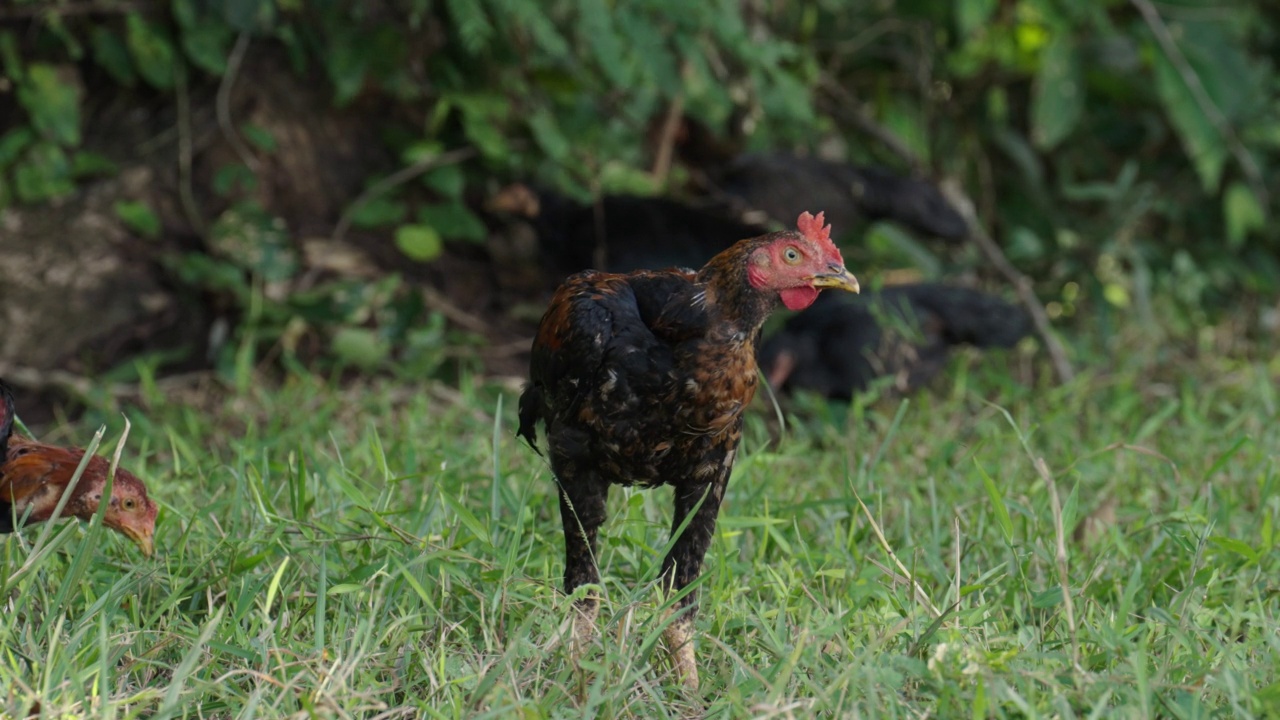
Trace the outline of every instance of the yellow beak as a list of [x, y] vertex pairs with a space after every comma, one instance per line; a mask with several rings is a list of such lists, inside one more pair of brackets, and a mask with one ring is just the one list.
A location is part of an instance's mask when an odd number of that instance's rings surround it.
[[838, 289], [854, 293], [860, 293], [860, 286], [858, 280], [843, 267], [832, 263], [829, 267], [830, 272], [814, 275], [811, 281], [813, 287], [822, 288]]
[[122, 527], [120, 531], [136, 544], [144, 556], [149, 558], [153, 556], [154, 550], [154, 541], [152, 533], [144, 530], [142, 531], [129, 527]]

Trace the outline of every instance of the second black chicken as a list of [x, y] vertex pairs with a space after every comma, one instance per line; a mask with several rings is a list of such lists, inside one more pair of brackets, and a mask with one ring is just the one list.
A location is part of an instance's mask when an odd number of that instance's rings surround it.
[[897, 390], [910, 393], [929, 381], [944, 367], [952, 347], [965, 344], [981, 348], [1009, 348], [1031, 332], [1031, 319], [1023, 308], [977, 290], [932, 283], [892, 286], [851, 299], [825, 297], [805, 311], [792, 317], [761, 346], [759, 364], [773, 388], [789, 392], [804, 390], [819, 393], [833, 399], [848, 399], [880, 377], [893, 376]]
[[674, 267], [699, 268], [717, 254], [741, 240], [766, 234], [770, 228], [741, 221], [719, 207], [688, 204], [674, 199], [625, 195], [605, 195], [594, 204], [584, 204], [552, 191], [540, 190], [518, 183], [506, 187], [488, 201], [489, 210], [528, 219], [536, 230], [542, 263], [556, 284], [568, 275], [588, 268], [620, 273]]

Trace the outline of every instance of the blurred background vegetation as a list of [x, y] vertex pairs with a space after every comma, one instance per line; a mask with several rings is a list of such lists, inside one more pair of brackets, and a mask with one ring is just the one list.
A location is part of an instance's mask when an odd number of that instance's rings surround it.
[[[210, 366], [242, 383], [247, 369], [376, 370], [421, 378], [498, 369], [513, 374], [540, 298], [514, 290], [482, 199], [511, 180], [529, 180], [583, 199], [611, 192], [669, 194], [683, 186], [682, 169], [654, 173], [652, 123], [675, 109], [735, 137], [744, 148], [816, 153], [933, 178], [972, 212], [1012, 263], [1028, 276], [1078, 366], [1103, 361], [1133, 335], [1170, 354], [1267, 351], [1280, 327], [1276, 165], [1280, 158], [1280, 6], [1268, 0], [886, 0], [874, 2], [745, 0], [8, 0], [0, 8], [0, 249], [7, 257], [63, 242], [81, 250], [112, 225], [116, 262], [146, 268], [163, 301], [114, 335], [42, 360], [11, 342], [0, 359], [9, 374], [36, 364], [127, 380], [142, 374]], [[967, 277], [997, 288], [1005, 281], [973, 244], [935, 249], [883, 224], [845, 240], [847, 259], [863, 279], [905, 266], [926, 277]], [[4, 306], [22, 306], [31, 297], [9, 281], [0, 290]], [[115, 295], [141, 294], [134, 280], [108, 280]], [[61, 332], [35, 321], [45, 339]]]

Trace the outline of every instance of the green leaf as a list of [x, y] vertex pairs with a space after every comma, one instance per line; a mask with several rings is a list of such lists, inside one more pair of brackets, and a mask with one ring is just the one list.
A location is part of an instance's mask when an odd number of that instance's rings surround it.
[[1201, 180], [1202, 187], [1208, 192], [1214, 192], [1218, 188], [1228, 152], [1225, 142], [1218, 130], [1206, 115], [1183, 77], [1170, 61], [1157, 49], [1155, 64], [1156, 90], [1168, 116]]
[[1046, 609], [1054, 607], [1062, 603], [1063, 597], [1063, 588], [1059, 585], [1035, 594], [1032, 598], [1031, 604], [1034, 609]]
[[367, 48], [358, 42], [360, 38], [353, 33], [343, 33], [336, 36], [324, 59], [326, 71], [335, 88], [334, 104], [341, 107], [355, 98], [363, 88], [369, 63]]
[[[372, 506], [364, 493], [342, 472], [331, 474], [330, 480], [349, 500], [358, 507], [367, 509]], [[371, 576], [378, 569], [365, 566], [368, 575], [360, 575], [361, 580]], [[356, 576], [357, 572], [353, 571], [352, 576]]]
[[490, 533], [472, 512], [461, 502], [448, 493], [442, 493], [441, 497], [447, 507], [457, 515], [459, 521], [479, 539], [488, 544], [492, 544]]
[[171, 41], [160, 27], [148, 21], [138, 13], [130, 13], [126, 19], [126, 42], [137, 69], [145, 81], [156, 89], [166, 90], [173, 87], [177, 73], [180, 69], [177, 56]]
[[331, 341], [331, 349], [340, 361], [367, 370], [374, 369], [383, 363], [390, 355], [390, 343], [374, 330], [357, 327], [342, 327], [335, 332]]
[[405, 203], [385, 197], [378, 197], [365, 202], [352, 212], [351, 221], [354, 226], [362, 228], [373, 228], [389, 226], [403, 222], [408, 213], [408, 209]]
[[1251, 562], [1257, 562], [1259, 558], [1258, 553], [1246, 543], [1240, 540], [1233, 538], [1221, 536], [1214, 536], [1209, 538], [1209, 542], [1221, 549], [1241, 556]]
[[19, 101], [27, 111], [36, 130], [47, 138], [64, 146], [77, 146], [81, 141], [80, 122], [80, 95], [78, 87], [70, 82], [64, 82], [57, 67], [42, 63], [33, 63], [27, 68], [26, 79], [18, 87], [17, 96]]
[[132, 89], [137, 83], [137, 76], [127, 48], [116, 33], [101, 25], [97, 25], [92, 29], [90, 40], [94, 61], [104, 69], [119, 84]]
[[[928, 140], [928, 134], [924, 124], [924, 113], [904, 96], [891, 96], [881, 110], [883, 124], [900, 138], [913, 151], [921, 158], [927, 160], [931, 149]], [[807, 108], [810, 104], [807, 90], [800, 88], [791, 88], [788, 93], [769, 105], [768, 111], [788, 112], [787, 106], [799, 102]]]
[[955, 6], [957, 26], [960, 36], [967, 36], [986, 24], [997, 6], [997, 0], [958, 0]]
[[598, 0], [582, 0], [579, 4], [579, 10], [581, 26], [579, 32], [594, 55], [596, 61], [605, 75], [614, 86], [624, 87], [628, 85], [630, 74], [624, 60], [623, 52], [610, 7], [605, 3]]
[[453, 202], [422, 207], [418, 214], [419, 222], [434, 228], [442, 237], [482, 241], [487, 235], [487, 228], [462, 202]]
[[13, 81], [18, 82], [23, 78], [23, 66], [16, 36], [11, 30], [2, 30], [0, 34], [0, 65], [3, 65], [4, 75]]
[[1223, 212], [1229, 246], [1234, 249], [1241, 247], [1250, 232], [1263, 229], [1266, 224], [1266, 212], [1250, 188], [1242, 182], [1236, 181], [1228, 186], [1223, 197]]
[[498, 160], [506, 157], [508, 153], [508, 148], [504, 134], [500, 127], [499, 115], [479, 112], [469, 112], [464, 109], [462, 116], [463, 129], [466, 136], [480, 151], [487, 158]]
[[79, 178], [93, 176], [107, 176], [114, 175], [118, 170], [116, 164], [106, 157], [100, 154], [87, 151], [79, 151], [72, 156], [72, 173], [74, 177]]
[[482, 52], [494, 33], [493, 27], [484, 12], [483, 5], [475, 0], [446, 0], [446, 4], [455, 29], [455, 34], [461, 41], [462, 46], [470, 53], [475, 54]]
[[14, 168], [14, 185], [17, 196], [22, 202], [34, 203], [68, 195], [74, 191], [74, 185], [71, 179], [71, 163], [65, 152], [59, 146], [46, 142], [38, 142], [28, 150]]
[[[439, 142], [427, 140], [419, 140], [408, 145], [400, 154], [401, 162], [408, 165], [429, 161], [443, 152], [443, 146]], [[447, 104], [442, 102], [437, 105]]]
[[219, 4], [222, 8], [224, 21], [238, 32], [262, 31], [271, 28], [275, 23], [276, 10], [274, 0], [223, 0]]
[[1061, 510], [1062, 526], [1068, 534], [1076, 527], [1076, 522], [1079, 511], [1079, 494], [1080, 484], [1078, 481], [1073, 487], [1071, 492], [1062, 504]]
[[179, 27], [185, 32], [197, 27], [201, 21], [201, 17], [199, 11], [196, 6], [196, 0], [171, 0], [171, 11]]
[[1013, 539], [1013, 528], [1011, 518], [1001, 495], [993, 480], [975, 458], [975, 465], [981, 474], [983, 482], [995, 512], [997, 522], [1007, 542], [1011, 543]]
[[432, 227], [425, 225], [411, 225], [400, 226], [395, 233], [395, 242], [398, 248], [409, 258], [418, 261], [429, 261], [439, 256], [443, 249], [443, 244], [439, 233]]
[[977, 679], [977, 684], [972, 703], [972, 710], [971, 717], [975, 720], [985, 720], [988, 716], [988, 701], [983, 678], [980, 674]]
[[221, 167], [215, 172], [212, 184], [214, 190], [220, 197], [229, 197], [237, 188], [243, 192], [248, 193], [254, 191], [257, 186], [257, 177], [248, 167], [241, 163], [232, 163]]
[[160, 235], [161, 225], [159, 218], [155, 213], [144, 201], [120, 201], [114, 204], [114, 211], [124, 224], [139, 235], [151, 239], [155, 239]]
[[444, 196], [453, 199], [460, 198], [465, 188], [465, 176], [460, 166], [456, 164], [451, 164], [438, 167], [425, 174], [422, 179], [423, 184]]
[[230, 29], [221, 23], [206, 21], [197, 26], [183, 32], [181, 38], [182, 47], [187, 57], [198, 67], [215, 76], [220, 76], [226, 73], [229, 50], [233, 35]]
[[34, 134], [28, 127], [18, 127], [0, 136], [0, 169], [13, 163], [19, 156], [36, 139]]
[[545, 153], [554, 160], [563, 161], [568, 158], [572, 150], [572, 144], [559, 127], [553, 114], [543, 109], [532, 114], [529, 119], [529, 126], [535, 140]]
[[1051, 149], [1068, 136], [1078, 123], [1082, 115], [1084, 107], [1084, 89], [1081, 79], [1080, 65], [1074, 38], [1066, 31], [1058, 30], [1041, 55], [1041, 63], [1033, 90], [1031, 114], [1032, 140], [1040, 148], [1046, 150]]
[[257, 125], [250, 123], [243, 123], [240, 128], [241, 132], [249, 143], [261, 151], [268, 153], [274, 153], [278, 148], [278, 144], [275, 138], [270, 131]]

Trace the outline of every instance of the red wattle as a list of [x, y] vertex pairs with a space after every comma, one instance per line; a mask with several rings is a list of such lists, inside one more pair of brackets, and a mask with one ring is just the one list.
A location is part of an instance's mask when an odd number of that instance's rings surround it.
[[805, 285], [781, 290], [779, 294], [782, 301], [786, 308], [793, 311], [805, 309], [810, 306], [817, 298], [819, 294], [819, 290], [811, 286]]

